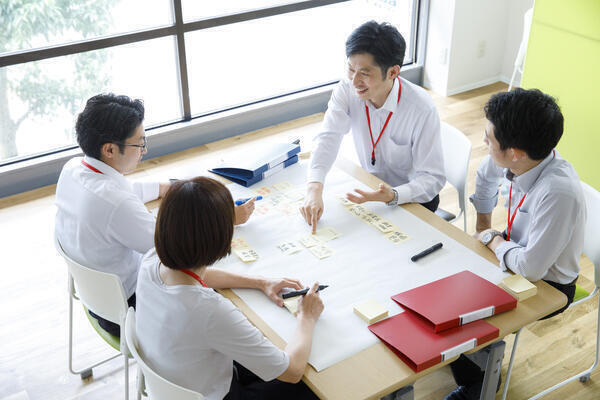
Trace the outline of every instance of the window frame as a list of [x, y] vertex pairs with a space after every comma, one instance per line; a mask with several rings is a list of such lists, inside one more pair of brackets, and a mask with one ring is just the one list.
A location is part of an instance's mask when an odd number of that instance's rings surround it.
[[[331, 82], [268, 98], [200, 115], [192, 115], [185, 48], [185, 34], [190, 32], [345, 2], [351, 0], [306, 0], [184, 22], [181, 0], [171, 0], [174, 24], [136, 31], [93, 38], [69, 43], [0, 54], [0, 68], [36, 61], [81, 53], [170, 36], [175, 37], [177, 66], [181, 108], [183, 112], [183, 120], [147, 128], [149, 152], [145, 159], [153, 158], [309, 115], [325, 111], [333, 87], [338, 81]], [[17, 157], [0, 163], [0, 198], [55, 183], [64, 164], [72, 157], [82, 154], [77, 145], [73, 145], [36, 154]], [[414, 0], [411, 33], [411, 63], [403, 65], [401, 75], [416, 84], [422, 84], [426, 41], [429, 0]]]

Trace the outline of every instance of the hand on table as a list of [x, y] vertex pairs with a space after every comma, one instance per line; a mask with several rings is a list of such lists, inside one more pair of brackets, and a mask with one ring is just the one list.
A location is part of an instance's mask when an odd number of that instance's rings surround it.
[[312, 228], [312, 233], [315, 233], [318, 220], [320, 219], [323, 213], [324, 206], [322, 197], [323, 185], [322, 183], [314, 182], [310, 182], [307, 187], [307, 192], [304, 205], [300, 207], [300, 211], [306, 221]]
[[324, 306], [319, 294], [318, 289], [319, 283], [315, 282], [307, 294], [303, 296], [299, 301], [298, 306], [298, 317], [308, 318], [313, 321], [317, 320], [321, 314], [324, 308]]
[[284, 278], [278, 279], [265, 279], [263, 284], [262, 291], [276, 304], [281, 307], [283, 306], [283, 298], [279, 293], [285, 288], [290, 288], [295, 290], [299, 290], [303, 289], [303, 285], [297, 279]]
[[240, 225], [248, 221], [255, 208], [256, 196], [247, 201], [243, 204], [235, 207], [235, 214], [234, 225]]
[[347, 199], [355, 203], [359, 204], [370, 201], [380, 201], [385, 203], [389, 202], [394, 198], [394, 194], [389, 186], [380, 183], [378, 191], [364, 191], [360, 189], [354, 189], [355, 193], [347, 193]]

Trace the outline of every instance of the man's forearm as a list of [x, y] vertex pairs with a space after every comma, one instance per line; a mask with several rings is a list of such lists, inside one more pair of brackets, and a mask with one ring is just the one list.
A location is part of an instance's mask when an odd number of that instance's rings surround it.
[[485, 214], [481, 213], [477, 213], [476, 226], [476, 232], [478, 233], [491, 228], [491, 223], [492, 213], [487, 213]]

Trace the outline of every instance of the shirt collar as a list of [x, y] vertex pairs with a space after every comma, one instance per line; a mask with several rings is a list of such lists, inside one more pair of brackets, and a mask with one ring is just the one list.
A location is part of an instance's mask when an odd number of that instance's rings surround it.
[[[398, 84], [398, 78], [394, 79], [392, 88], [385, 101], [381, 108], [377, 110], [384, 110], [390, 112], [394, 112], [397, 110], [398, 102], [398, 91], [400, 87]], [[369, 105], [374, 108], [376, 107], [369, 100]]]
[[510, 180], [518, 186], [521, 191], [525, 193], [528, 192], [538, 179], [542, 172], [548, 164], [552, 161], [555, 156], [555, 151], [553, 150], [542, 162], [533, 168], [522, 174], [516, 177], [508, 168], [506, 171], [506, 178]]
[[[107, 164], [97, 159], [85, 155], [83, 159], [86, 163], [100, 171], [103, 174], [110, 177], [114, 179], [122, 186], [126, 188], [130, 188], [130, 184], [128, 180], [119, 172]], [[87, 168], [84, 166], [85, 170]]]

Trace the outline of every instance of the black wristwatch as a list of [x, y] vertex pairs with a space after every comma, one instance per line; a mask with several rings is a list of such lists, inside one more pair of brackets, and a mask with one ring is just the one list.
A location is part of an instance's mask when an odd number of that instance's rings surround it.
[[497, 236], [503, 236], [502, 232], [500, 232], [496, 230], [489, 230], [482, 236], [480, 240], [482, 244], [486, 246]]

